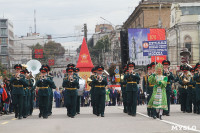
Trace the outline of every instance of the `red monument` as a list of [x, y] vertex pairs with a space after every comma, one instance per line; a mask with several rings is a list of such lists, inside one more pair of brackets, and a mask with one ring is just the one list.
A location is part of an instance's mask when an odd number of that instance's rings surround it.
[[[77, 64], [77, 66], [76, 67], [80, 69], [79, 76], [86, 80], [87, 83], [87, 78], [90, 77], [91, 74], [91, 70], [94, 66], [91, 59], [89, 51], [87, 45], [85, 38], [83, 38], [83, 40], [80, 52], [79, 57]], [[90, 87], [87, 85], [88, 86], [86, 86], [89, 91]]]

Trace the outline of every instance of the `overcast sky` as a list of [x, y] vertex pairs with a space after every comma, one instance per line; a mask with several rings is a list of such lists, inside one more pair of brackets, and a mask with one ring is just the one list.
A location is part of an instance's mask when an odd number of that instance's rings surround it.
[[[13, 22], [15, 35], [21, 36], [22, 35], [26, 35], [27, 32], [29, 32], [29, 27], [31, 26], [34, 32], [34, 9], [36, 9], [37, 27], [37, 31], [41, 34], [50, 34], [54, 36], [71, 36], [76, 35], [80, 31], [80, 27], [85, 23], [87, 23], [88, 29], [88, 34], [94, 33], [95, 25], [102, 23], [109, 23], [99, 18], [102, 17], [106, 19], [115, 25], [122, 25], [126, 21], [128, 17], [134, 9], [138, 4], [140, 0], [0, 0], [0, 17], [4, 17], [9, 19]], [[63, 40], [57, 40], [62, 42], [65, 41], [76, 41], [76, 37]]]

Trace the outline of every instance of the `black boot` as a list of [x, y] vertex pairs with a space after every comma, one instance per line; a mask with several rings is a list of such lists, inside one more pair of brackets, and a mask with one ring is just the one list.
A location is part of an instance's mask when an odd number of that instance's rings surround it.
[[41, 118], [42, 114], [40, 112], [39, 114], [39, 118]]
[[160, 120], [162, 120], [162, 115], [159, 116]]

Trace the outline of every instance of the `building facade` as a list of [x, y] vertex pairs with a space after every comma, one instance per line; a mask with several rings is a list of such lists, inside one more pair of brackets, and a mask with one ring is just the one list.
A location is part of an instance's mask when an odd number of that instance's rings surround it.
[[191, 54], [191, 56], [188, 62], [192, 65], [196, 65], [195, 64], [200, 61], [200, 50], [199, 52], [200, 44], [200, 3], [174, 3], [171, 8], [171, 14], [170, 27], [168, 31], [168, 42], [169, 44], [168, 49], [169, 59], [171, 60], [172, 66], [176, 67], [181, 65], [181, 59], [180, 52], [186, 47]]
[[1, 19], [0, 20], [0, 46], [1, 44], [0, 49], [0, 59], [1, 63], [5, 68], [9, 69], [10, 68], [10, 64], [11, 56], [10, 58], [9, 53], [13, 53], [14, 39], [13, 26], [12, 22], [7, 19], [3, 19], [5, 18]]
[[10, 59], [11, 57], [10, 62], [12, 69], [14, 65], [19, 63], [20, 64], [25, 64], [30, 60], [32, 59], [32, 51], [31, 46], [33, 46], [37, 44], [39, 44], [43, 46], [43, 45], [49, 41], [51, 41], [51, 37], [50, 35], [46, 35], [42, 36], [38, 33], [27, 33], [27, 36], [20, 36], [22, 37], [15, 36], [14, 39], [13, 51], [14, 52], [10, 53]]

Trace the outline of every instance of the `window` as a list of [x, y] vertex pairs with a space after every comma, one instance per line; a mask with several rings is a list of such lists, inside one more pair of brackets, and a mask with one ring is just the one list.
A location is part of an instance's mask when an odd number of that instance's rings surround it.
[[6, 29], [1, 29], [1, 35], [6, 35]]
[[1, 21], [0, 26], [6, 26], [6, 21]]
[[7, 47], [3, 46], [1, 48], [1, 54], [7, 54]]
[[191, 46], [192, 42], [192, 38], [191, 37], [187, 35], [187, 37], [186, 35], [184, 40], [185, 46], [185, 48], [187, 48], [189, 52], [192, 52]]
[[3, 64], [7, 64], [7, 60], [6, 57], [2, 57], [2, 61], [1, 59], [2, 63]]
[[189, 6], [191, 7], [187, 6], [189, 7], [182, 7], [180, 8], [182, 12], [182, 15], [200, 15], [200, 7], [198, 6]]
[[1, 42], [2, 44], [6, 44], [6, 38], [1, 38]]

